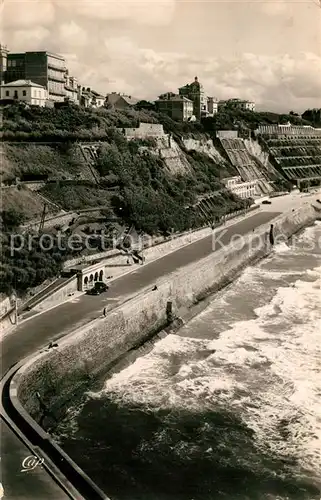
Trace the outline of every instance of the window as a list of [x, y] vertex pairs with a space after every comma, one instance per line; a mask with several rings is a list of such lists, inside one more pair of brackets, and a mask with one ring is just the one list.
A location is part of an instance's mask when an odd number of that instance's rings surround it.
[[14, 98], [18, 98], [18, 91], [15, 90], [14, 93]]
[[27, 95], [26, 90], [23, 90], [23, 96], [26, 96]]
[[10, 91], [8, 90], [6, 90], [6, 96], [10, 96]]

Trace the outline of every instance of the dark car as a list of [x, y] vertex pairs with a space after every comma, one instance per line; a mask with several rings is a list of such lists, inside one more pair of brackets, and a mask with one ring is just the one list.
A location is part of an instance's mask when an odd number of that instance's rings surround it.
[[87, 290], [86, 294], [89, 295], [100, 295], [100, 293], [101, 293], [99, 289], [97, 289], [94, 287], [92, 288], [88, 290]]
[[268, 205], [266, 204], [270, 205], [271, 203], [271, 201], [269, 200], [264, 200], [263, 199], [262, 204]]
[[102, 293], [106, 292], [108, 289], [109, 288], [107, 284], [103, 282], [99, 282], [99, 281], [95, 283], [94, 287], [87, 291], [87, 294], [90, 295], [99, 295]]

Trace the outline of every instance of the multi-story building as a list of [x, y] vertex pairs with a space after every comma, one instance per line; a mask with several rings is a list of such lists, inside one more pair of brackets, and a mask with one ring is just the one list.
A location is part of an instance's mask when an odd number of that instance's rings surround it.
[[7, 67], [4, 75], [4, 79], [6, 83], [18, 80], [29, 80], [46, 88], [48, 92], [48, 99], [55, 101], [63, 101], [66, 95], [65, 86], [65, 78], [66, 68], [65, 59], [60, 55], [45, 51], [38, 52], [12, 53], [7, 53]]
[[194, 106], [192, 101], [186, 97], [172, 93], [167, 93], [159, 96], [158, 100], [155, 103], [156, 109], [160, 112], [169, 115], [173, 120], [182, 121], [188, 121], [192, 118], [194, 110]]
[[236, 109], [246, 111], [255, 111], [255, 103], [251, 101], [234, 98], [233, 99], [223, 100], [219, 101], [218, 105], [218, 109], [220, 110], [225, 108], [230, 109]]
[[5, 74], [7, 70], [7, 56], [9, 51], [8, 50], [6, 46], [0, 44], [0, 85], [4, 84], [5, 82]]
[[207, 104], [208, 116], [214, 116], [218, 111], [218, 100], [212, 97], [207, 97]]
[[79, 104], [79, 99], [78, 82], [76, 78], [72, 76], [70, 76], [68, 70], [66, 70], [65, 75], [65, 90], [66, 96], [65, 94], [65, 99], [72, 103], [77, 104]]
[[202, 116], [208, 116], [208, 105], [207, 98], [205, 94], [203, 86], [199, 82], [196, 76], [195, 79], [191, 84], [188, 84], [178, 89], [179, 91], [179, 95], [186, 97], [193, 102], [193, 113], [197, 120], [200, 120]]
[[22, 101], [31, 105], [45, 106], [48, 98], [48, 93], [46, 88], [33, 82], [29, 80], [18, 80], [0, 86], [0, 92], [1, 100], [16, 101]]
[[89, 88], [78, 86], [78, 98], [80, 105], [87, 108], [87, 107], [96, 108], [103, 107], [105, 103], [105, 98], [104, 96]]
[[231, 177], [221, 180], [229, 190], [241, 198], [255, 198], [257, 194], [257, 189], [258, 181], [256, 180], [249, 181], [243, 182], [240, 176]]

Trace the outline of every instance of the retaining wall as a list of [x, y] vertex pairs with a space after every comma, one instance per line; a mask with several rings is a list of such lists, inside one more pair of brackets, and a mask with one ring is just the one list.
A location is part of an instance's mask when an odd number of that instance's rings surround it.
[[36, 308], [38, 312], [47, 310], [64, 302], [72, 295], [78, 291], [77, 282], [77, 276], [76, 276], [69, 279], [65, 284], [60, 287], [55, 291], [48, 296], [40, 299], [39, 303], [35, 303], [32, 307]]
[[[145, 290], [133, 299], [127, 301], [109, 313], [106, 318], [96, 319], [78, 331], [60, 340], [58, 348], [40, 354], [18, 371], [14, 379], [15, 387], [17, 387], [19, 400], [35, 420], [39, 420], [39, 404], [35, 394], [37, 390], [46, 403], [56, 413], [74, 397], [78, 390], [82, 389], [93, 376], [105, 373], [111, 363], [129, 350], [145, 340], [154, 332], [166, 324], [166, 303], [171, 300], [173, 307], [173, 312], [178, 314], [190, 307], [199, 299], [210, 291], [217, 289], [235, 278], [236, 273], [255, 260], [269, 254], [268, 235], [271, 224], [266, 224], [244, 238], [242, 246], [236, 243], [211, 254], [198, 262], [190, 264], [167, 276], [159, 282], [157, 291]], [[300, 209], [280, 216], [274, 220], [275, 237], [281, 234], [287, 238], [316, 219], [317, 213], [313, 206], [307, 205]]]

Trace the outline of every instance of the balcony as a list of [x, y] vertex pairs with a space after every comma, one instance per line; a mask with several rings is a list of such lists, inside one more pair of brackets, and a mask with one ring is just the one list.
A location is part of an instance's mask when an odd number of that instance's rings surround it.
[[58, 64], [54, 64], [54, 63], [48, 61], [48, 68], [60, 71], [63, 73], [65, 73], [67, 69], [65, 66], [59, 66]]
[[65, 79], [64, 76], [58, 77], [60, 76], [56, 76], [50, 75], [48, 72], [48, 80], [51, 81], [49, 80], [55, 81], [61, 83], [65, 83]]
[[66, 94], [65, 90], [58, 90], [54, 89], [54, 90], [49, 89], [49, 95], [65, 96]]

